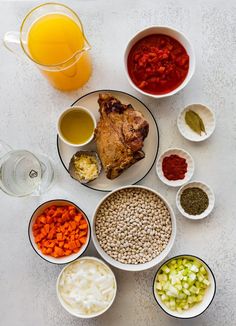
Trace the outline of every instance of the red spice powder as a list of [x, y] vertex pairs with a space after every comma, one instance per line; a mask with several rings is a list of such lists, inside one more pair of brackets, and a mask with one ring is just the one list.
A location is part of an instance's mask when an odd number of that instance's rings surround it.
[[182, 158], [177, 155], [171, 155], [166, 157], [165, 157], [162, 162], [162, 168], [164, 176], [169, 180], [181, 180], [185, 178], [185, 173], [186, 175], [188, 165], [187, 164], [186, 159]]

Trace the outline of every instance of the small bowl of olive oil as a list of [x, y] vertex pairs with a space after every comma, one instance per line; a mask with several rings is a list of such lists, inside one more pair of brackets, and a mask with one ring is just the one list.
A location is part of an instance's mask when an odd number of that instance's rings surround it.
[[59, 136], [63, 142], [71, 146], [75, 147], [87, 145], [91, 141], [93, 140], [94, 136], [94, 131], [96, 127], [96, 120], [93, 114], [89, 110], [84, 107], [80, 106], [74, 106], [69, 108], [63, 112], [59, 117], [57, 125], [58, 133]]

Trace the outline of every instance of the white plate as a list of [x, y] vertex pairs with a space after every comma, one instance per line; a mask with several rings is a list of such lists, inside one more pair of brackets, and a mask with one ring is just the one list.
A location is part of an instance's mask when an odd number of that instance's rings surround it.
[[[208, 107], [204, 105], [200, 104], [191, 104], [184, 108], [179, 114], [177, 121], [178, 128], [183, 137], [191, 141], [198, 142], [205, 140], [210, 137], [213, 132], [214, 131], [216, 122], [215, 121], [215, 115], [213, 111]], [[201, 136], [195, 132], [186, 124], [185, 119], [185, 113], [189, 110], [191, 110], [195, 112], [200, 116], [203, 121], [206, 130], [206, 134], [202, 132]]]
[[[176, 148], [171, 148], [162, 153], [158, 159], [156, 166], [156, 171], [158, 176], [162, 182], [169, 186], [175, 187], [179, 187], [183, 185], [189, 181], [192, 177], [194, 172], [194, 162], [192, 156], [186, 151], [182, 149]], [[163, 160], [166, 156], [170, 156], [171, 155], [177, 155], [180, 157], [185, 159], [187, 163], [187, 171], [185, 175], [185, 178], [180, 180], [169, 180], [164, 176], [162, 168], [162, 164]]]
[[[202, 219], [208, 216], [212, 211], [214, 207], [215, 203], [215, 197], [213, 191], [209, 186], [202, 182], [198, 181], [193, 181], [180, 188], [176, 196], [176, 204], [178, 209], [182, 215], [189, 219], [196, 220]], [[207, 195], [209, 200], [209, 204], [207, 208], [202, 214], [198, 215], [191, 215], [185, 212], [181, 205], [180, 200], [181, 195], [184, 190], [188, 188], [193, 188], [191, 187], [196, 187], [202, 189]]]
[[[149, 110], [140, 100], [129, 94], [121, 91], [109, 90], [99, 90], [86, 94], [71, 105], [82, 106], [88, 108], [94, 115], [98, 122], [100, 115], [98, 111], [99, 105], [97, 104], [99, 93], [110, 93], [125, 104], [131, 104], [137, 111], [141, 112], [149, 124], [149, 132], [147, 137], [144, 142], [143, 150], [145, 154], [145, 158], [136, 163], [125, 171], [118, 177], [114, 180], [110, 180], [106, 178], [104, 171], [103, 170], [97, 179], [85, 185], [86, 186], [93, 189], [103, 191], [110, 191], [119, 187], [137, 183], [145, 177], [151, 169], [155, 161], [159, 146], [159, 133], [157, 124], [152, 114]], [[68, 171], [69, 163], [72, 156], [79, 150], [96, 150], [96, 145], [94, 141], [86, 146], [76, 148], [65, 144], [57, 135], [57, 143], [58, 153], [64, 168]]]

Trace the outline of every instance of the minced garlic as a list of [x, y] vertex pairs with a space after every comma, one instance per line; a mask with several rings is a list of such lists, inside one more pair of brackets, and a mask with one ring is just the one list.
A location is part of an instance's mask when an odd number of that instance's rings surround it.
[[74, 161], [75, 174], [77, 175], [79, 179], [83, 181], [84, 180], [88, 181], [93, 180], [98, 177], [99, 171], [97, 161], [95, 157], [84, 154], [80, 155], [80, 156], [75, 158]]

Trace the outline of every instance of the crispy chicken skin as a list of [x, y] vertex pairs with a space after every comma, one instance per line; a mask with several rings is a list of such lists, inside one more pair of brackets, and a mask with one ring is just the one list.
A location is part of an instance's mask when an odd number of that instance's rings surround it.
[[122, 104], [119, 100], [109, 94], [99, 94], [99, 100], [98, 98], [100, 116], [100, 120], [95, 131], [95, 137], [98, 153], [107, 177], [109, 179], [114, 179], [120, 175], [125, 170], [138, 161], [144, 158], [145, 154], [142, 150], [144, 139], [147, 137], [149, 129], [149, 124], [144, 118], [142, 114], [134, 109], [131, 104], [126, 105]]

